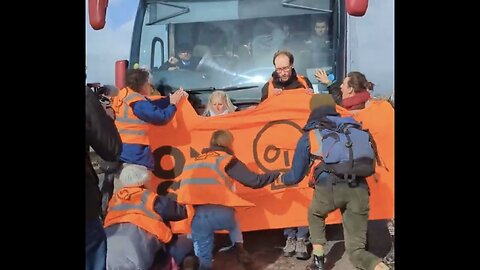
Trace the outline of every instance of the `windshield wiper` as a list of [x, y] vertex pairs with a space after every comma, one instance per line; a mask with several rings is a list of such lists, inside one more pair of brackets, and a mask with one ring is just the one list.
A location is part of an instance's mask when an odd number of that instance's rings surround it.
[[250, 89], [260, 87], [257, 85], [251, 85], [249, 86], [237, 86], [221, 88], [210, 87], [204, 88], [200, 88], [186, 89], [187, 92], [190, 93], [212, 92], [217, 90], [226, 91], [233, 91], [237, 90]]

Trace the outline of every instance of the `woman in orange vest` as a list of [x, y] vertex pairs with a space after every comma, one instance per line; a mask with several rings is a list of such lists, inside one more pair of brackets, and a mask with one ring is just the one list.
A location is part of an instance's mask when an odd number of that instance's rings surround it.
[[[115, 123], [122, 140], [122, 151], [120, 159], [123, 163], [143, 165], [153, 172], [154, 168], [154, 160], [147, 133], [151, 124], [156, 125], [163, 125], [170, 121], [174, 116], [176, 112], [176, 105], [183, 96], [188, 97], [188, 95], [183, 89], [179, 89], [169, 96], [164, 98], [152, 100], [149, 97], [153, 90], [149, 71], [144, 69], [132, 69], [127, 71], [126, 78], [126, 87], [120, 90], [118, 94], [113, 98], [112, 107], [115, 112]], [[102, 188], [102, 206], [103, 212], [105, 215], [107, 204], [113, 193], [113, 175], [123, 167], [120, 166], [111, 166], [113, 171], [105, 174], [104, 181]]]
[[182, 88], [176, 91], [168, 97], [152, 100], [149, 97], [153, 91], [150, 73], [144, 69], [132, 69], [127, 72], [126, 79], [126, 87], [120, 90], [118, 95], [114, 98], [113, 105], [116, 115], [115, 123], [122, 139], [123, 145], [123, 149], [121, 159], [124, 163], [137, 164], [145, 166], [150, 170], [154, 170], [154, 163], [147, 134], [150, 124], [157, 125], [163, 125], [170, 121], [176, 113], [176, 105], [183, 96], [188, 97], [188, 95]]
[[[170, 221], [178, 221], [187, 218], [187, 211], [185, 207], [166, 197], [161, 197], [143, 186], [150, 180], [151, 175], [145, 166], [137, 165], [127, 165], [122, 171], [119, 179], [123, 187], [111, 198], [104, 224], [107, 240], [107, 269], [111, 270], [120, 269], [137, 269], [148, 270], [153, 266], [154, 261], [163, 259], [156, 256], [157, 252], [166, 257], [165, 249], [169, 250], [172, 256], [179, 265], [192, 248], [192, 242], [184, 238], [175, 238], [166, 223]], [[188, 263], [194, 263], [190, 259]], [[170, 246], [166, 244], [172, 242]], [[177, 245], [182, 245], [181, 249]]]
[[255, 205], [239, 197], [236, 193], [235, 181], [252, 188], [261, 188], [271, 183], [279, 176], [279, 172], [257, 174], [249, 170], [247, 166], [235, 157], [233, 151], [233, 135], [227, 130], [216, 130], [212, 135], [209, 148], [203, 150], [201, 155], [191, 159], [185, 165], [179, 181], [173, 184], [171, 188], [179, 203], [193, 205], [195, 212], [191, 225], [195, 255], [199, 258], [201, 270], [212, 269], [214, 241], [214, 232], [220, 230], [228, 230], [234, 249], [237, 253], [237, 259], [248, 269], [253, 262], [243, 247], [243, 237], [235, 216], [235, 207], [250, 207]]

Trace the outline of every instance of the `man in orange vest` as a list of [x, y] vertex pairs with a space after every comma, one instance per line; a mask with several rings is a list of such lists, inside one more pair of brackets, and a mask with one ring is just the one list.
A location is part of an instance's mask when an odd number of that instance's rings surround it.
[[[275, 70], [272, 74], [272, 78], [266, 83], [262, 89], [262, 101], [271, 96], [281, 94], [282, 91], [303, 89], [309, 94], [313, 93], [312, 85], [308, 78], [301, 75], [298, 75], [293, 67], [294, 61], [294, 56], [288, 51], [278, 51], [274, 54], [273, 61]], [[283, 255], [287, 257], [295, 256], [299, 259], [308, 259], [310, 256], [307, 250], [309, 243], [308, 239], [309, 231], [307, 226], [292, 228], [286, 228], [283, 235], [287, 238], [283, 250]]]
[[[176, 91], [168, 97], [154, 100], [149, 98], [153, 90], [150, 72], [144, 69], [132, 69], [127, 71], [126, 80], [126, 87], [120, 90], [116, 97], [114, 97], [112, 104], [116, 114], [115, 123], [122, 140], [123, 148], [120, 159], [123, 163], [143, 165], [153, 172], [154, 168], [154, 161], [147, 132], [151, 124], [156, 125], [162, 125], [168, 123], [174, 116], [176, 112], [176, 105], [182, 97], [188, 97], [188, 95], [182, 88]], [[112, 195], [114, 187], [113, 184], [113, 177], [105, 175], [102, 190], [103, 195], [102, 202], [103, 213], [105, 213], [108, 202]]]
[[191, 225], [195, 255], [199, 258], [201, 270], [212, 269], [212, 265], [214, 242], [214, 232], [218, 230], [228, 230], [234, 249], [237, 253], [237, 259], [243, 264], [245, 268], [249, 269], [253, 263], [250, 257], [243, 247], [243, 236], [235, 217], [235, 207], [250, 207], [255, 205], [245, 200], [236, 194], [235, 181], [254, 189], [263, 187], [271, 183], [279, 176], [279, 172], [274, 172], [262, 174], [257, 174], [249, 170], [247, 166], [235, 157], [233, 151], [233, 135], [227, 130], [216, 130], [212, 135], [209, 148], [203, 150], [201, 155], [188, 161], [185, 165], [179, 181], [172, 184], [171, 189], [178, 202], [184, 204], [193, 205], [195, 212]]
[[[104, 224], [107, 240], [107, 269], [111, 270], [120, 269], [137, 269], [148, 270], [153, 265], [156, 253], [166, 249], [173, 250], [166, 244], [172, 241], [174, 246], [180, 244], [184, 247], [182, 251], [171, 254], [179, 265], [187, 253], [191, 251], [192, 243], [185, 239], [172, 239], [173, 235], [170, 229], [166, 224], [170, 221], [178, 221], [187, 218], [187, 211], [185, 207], [166, 197], [160, 197], [155, 193], [145, 188], [145, 184], [150, 180], [151, 174], [145, 166], [129, 164], [121, 171], [120, 180], [122, 187], [111, 199]], [[174, 250], [179, 250], [177, 246]]]
[[312, 85], [310, 81], [305, 77], [297, 74], [293, 66], [294, 62], [294, 56], [288, 51], [277, 51], [274, 55], [273, 59], [273, 63], [275, 70], [272, 74], [271, 79], [263, 86], [262, 91], [262, 96], [261, 101], [273, 95], [278, 95], [282, 93], [282, 91], [291, 90], [304, 89], [308, 93], [313, 93]]

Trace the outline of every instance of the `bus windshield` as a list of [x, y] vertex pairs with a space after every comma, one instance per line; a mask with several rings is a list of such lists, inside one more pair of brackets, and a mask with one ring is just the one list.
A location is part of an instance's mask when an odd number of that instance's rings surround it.
[[[197, 2], [188, 6], [189, 10], [176, 2], [176, 7], [165, 6], [164, 2], [147, 2], [145, 14], [143, 20], [138, 62], [142, 66], [150, 69], [159, 88], [175, 89], [181, 86], [191, 90], [232, 88], [236, 87], [257, 86], [262, 87], [270, 78], [274, 70], [272, 58], [277, 50], [289, 50], [294, 56], [294, 68], [297, 73], [308, 77], [313, 82], [314, 69], [323, 68], [332, 74], [335, 69], [335, 27], [333, 12], [327, 12], [334, 1], [322, 0], [317, 8], [323, 8], [322, 11], [315, 10], [286, 8], [281, 6], [281, 1], [262, 1], [271, 5], [271, 13], [267, 9], [256, 13], [252, 11], [230, 10], [235, 8], [226, 8], [222, 16], [217, 14], [215, 3], [223, 1], [203, 2], [203, 7]], [[260, 98], [260, 89], [249, 89], [250, 98]], [[198, 12], [205, 12], [204, 16], [198, 18]], [[249, 16], [241, 16], [242, 12]]]

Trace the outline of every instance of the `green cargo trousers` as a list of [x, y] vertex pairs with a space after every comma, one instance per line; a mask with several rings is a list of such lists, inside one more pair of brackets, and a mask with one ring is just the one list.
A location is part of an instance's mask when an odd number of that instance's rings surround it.
[[327, 241], [325, 234], [325, 220], [328, 214], [337, 209], [341, 209], [346, 251], [352, 264], [360, 269], [373, 270], [377, 264], [381, 262], [380, 258], [365, 250], [367, 229], [369, 212], [369, 191], [366, 182], [356, 187], [351, 187], [346, 183], [338, 183], [334, 185], [330, 183], [322, 183], [315, 186], [314, 196], [308, 211], [308, 220], [312, 244], [325, 245]]

